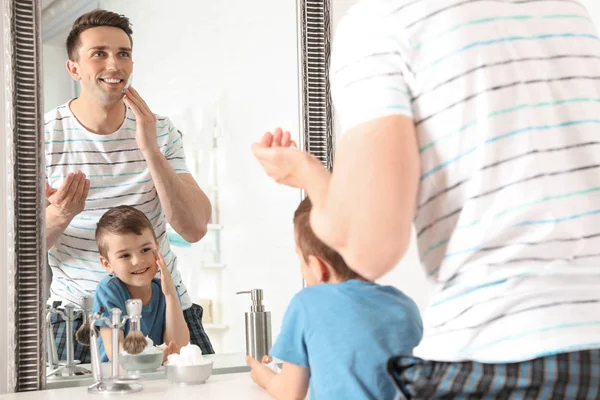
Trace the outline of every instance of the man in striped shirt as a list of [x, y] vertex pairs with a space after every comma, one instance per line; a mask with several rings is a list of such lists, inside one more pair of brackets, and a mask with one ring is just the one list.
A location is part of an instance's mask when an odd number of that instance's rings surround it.
[[[167, 231], [167, 223], [188, 242], [197, 242], [205, 235], [212, 208], [207, 197], [194, 180], [186, 166], [181, 134], [167, 118], [154, 115], [136, 90], [125, 86], [133, 70], [131, 27], [127, 17], [103, 10], [96, 10], [80, 17], [75, 23], [67, 40], [68, 73], [81, 84], [81, 96], [47, 113], [45, 120], [45, 145], [47, 189], [46, 230], [49, 265], [52, 269], [51, 302], [56, 305], [60, 302], [79, 303], [81, 297], [93, 294], [98, 283], [105, 277], [106, 273], [100, 262], [94, 234], [98, 220], [109, 208], [120, 205], [131, 205], [144, 212], [152, 223], [159, 245], [177, 289], [192, 343], [199, 345], [205, 354], [214, 352], [201, 323], [202, 309], [192, 303], [177, 268], [177, 256], [171, 251]], [[64, 323], [60, 317], [54, 316], [53, 326], [61, 359], [65, 341]], [[76, 360], [89, 361], [89, 351], [77, 345]]]
[[339, 25], [334, 42], [331, 70], [333, 100], [344, 132], [337, 150], [332, 176], [311, 157], [290, 147], [289, 135], [279, 131], [266, 135], [253, 149], [268, 173], [278, 181], [306, 189], [314, 205], [311, 221], [319, 238], [342, 254], [349, 266], [365, 277], [375, 279], [392, 269], [408, 247], [411, 223], [416, 227], [421, 262], [436, 289], [424, 316], [424, 339], [415, 352], [420, 358], [403, 356], [390, 359], [389, 370], [405, 396], [417, 398], [489, 397], [600, 399], [600, 230], [600, 43], [596, 29], [583, 5], [578, 0], [365, 0], [353, 7]]

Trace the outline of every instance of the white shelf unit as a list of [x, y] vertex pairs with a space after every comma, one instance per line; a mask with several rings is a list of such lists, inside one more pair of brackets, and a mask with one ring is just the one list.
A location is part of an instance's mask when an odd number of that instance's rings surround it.
[[218, 155], [219, 139], [221, 135], [221, 127], [219, 117], [219, 111], [217, 106], [215, 117], [213, 121], [211, 159], [207, 192], [213, 207], [211, 218], [212, 223], [207, 224], [208, 235], [212, 235], [211, 239], [212, 243], [213, 258], [201, 263], [200, 267], [205, 270], [212, 270], [216, 276], [216, 296], [212, 300], [212, 319], [209, 323], [203, 324], [206, 331], [209, 332], [209, 337], [213, 337], [217, 342], [222, 343], [223, 335], [230, 327], [223, 323], [223, 312], [222, 308], [223, 298], [222, 290], [223, 282], [223, 278], [221, 271], [227, 266], [222, 261], [221, 243], [223, 226], [220, 223], [219, 191], [218, 166]]
[[226, 266], [226, 264], [220, 263], [209, 263], [205, 264], [201, 264], [201, 268], [208, 269], [224, 269]]
[[215, 324], [211, 323], [209, 324], [203, 324], [204, 329], [208, 331], [224, 331], [229, 329], [229, 326], [225, 324]]

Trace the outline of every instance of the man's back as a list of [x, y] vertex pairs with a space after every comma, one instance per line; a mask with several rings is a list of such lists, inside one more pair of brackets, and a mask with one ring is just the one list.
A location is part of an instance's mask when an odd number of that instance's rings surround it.
[[[421, 179], [415, 220], [420, 256], [427, 273], [437, 281], [436, 291], [426, 315], [426, 331], [420, 355], [426, 358], [447, 360], [514, 361], [596, 346], [600, 322], [596, 314], [600, 281], [600, 220], [600, 139], [600, 40], [586, 10], [578, 1], [557, 0], [523, 1], [398, 0], [392, 1], [365, 1], [353, 9], [338, 29], [332, 63], [332, 86], [343, 128], [385, 114], [404, 113], [415, 120], [421, 160]], [[358, 99], [367, 97], [372, 103], [366, 108]]]
[[271, 352], [274, 357], [310, 369], [311, 398], [392, 398], [396, 392], [386, 372], [387, 359], [395, 354], [410, 354], [421, 338], [422, 326], [417, 307], [413, 301], [395, 288], [357, 280], [350, 280], [336, 284], [321, 284], [306, 288], [296, 295], [286, 311], [280, 335]]

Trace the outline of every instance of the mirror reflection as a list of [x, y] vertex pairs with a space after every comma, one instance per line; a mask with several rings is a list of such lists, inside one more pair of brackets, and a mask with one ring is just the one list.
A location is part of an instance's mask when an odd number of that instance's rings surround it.
[[[68, 1], [58, 0], [43, 2], [42, 19], [45, 122], [44, 136], [47, 187], [46, 232], [49, 270], [48, 328], [49, 380], [90, 375], [90, 347], [83, 345], [90, 337], [88, 314], [103, 309], [105, 318], [114, 306], [127, 313], [126, 301], [133, 298], [142, 299], [141, 328], [158, 345], [164, 342], [167, 354], [190, 342], [199, 346], [203, 354], [229, 355], [227, 366], [244, 365], [245, 343], [244, 313], [250, 310], [251, 299], [235, 293], [261, 288], [265, 307], [271, 314], [272, 341], [276, 339], [287, 303], [303, 285], [294, 246], [292, 215], [301, 197], [298, 190], [281, 187], [266, 178], [250, 152], [250, 145], [268, 125], [298, 126], [298, 89], [295, 4], [262, 3], [258, 7], [239, 0], [219, 4], [204, 2], [182, 2], [166, 6], [164, 2], [141, 0]], [[102, 360], [110, 360], [111, 332], [100, 329]], [[275, 28], [268, 15], [278, 15]]]

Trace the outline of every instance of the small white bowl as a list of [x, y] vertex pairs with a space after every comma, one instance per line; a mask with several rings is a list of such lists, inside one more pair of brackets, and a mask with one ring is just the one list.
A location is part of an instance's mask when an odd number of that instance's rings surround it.
[[165, 364], [165, 370], [167, 378], [173, 383], [184, 384], [198, 384], [205, 383], [212, 373], [213, 363], [212, 361], [206, 361], [205, 363], [197, 365], [188, 365], [184, 366], [180, 365], [173, 365]]
[[150, 353], [144, 353], [136, 355], [122, 354], [119, 355], [119, 361], [121, 366], [129, 373], [137, 373], [152, 372], [157, 370], [161, 366], [164, 355], [161, 351]]

